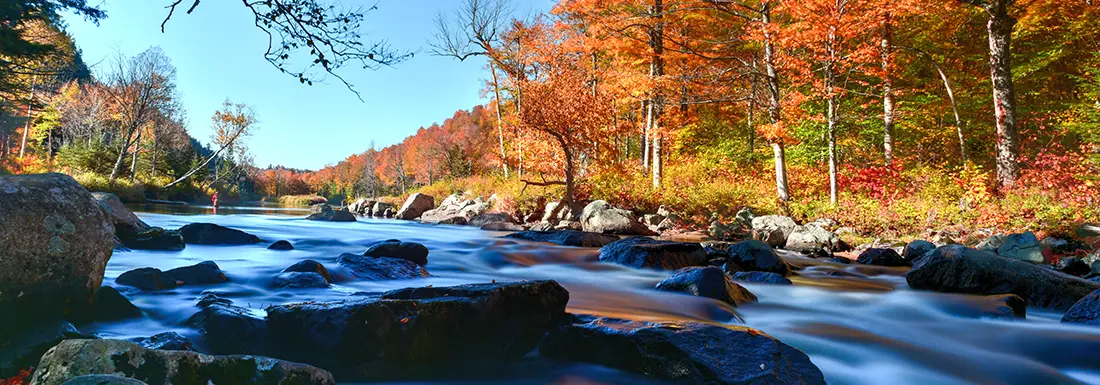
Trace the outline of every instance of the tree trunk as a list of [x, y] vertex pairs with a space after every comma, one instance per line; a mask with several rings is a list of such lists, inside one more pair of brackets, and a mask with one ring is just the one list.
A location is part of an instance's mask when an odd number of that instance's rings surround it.
[[[523, 142], [520, 137], [521, 133], [517, 126], [516, 131], [516, 139], [515, 139], [518, 155], [518, 169], [517, 173], [520, 178], [522, 178], [524, 173], [524, 153]], [[522, 90], [517, 84], [516, 89], [516, 112], [517, 116], [522, 116], [522, 111], [523, 99]]]
[[[764, 61], [767, 78], [767, 86], [769, 93], [769, 100], [768, 111], [772, 124], [781, 124], [781, 111], [779, 81], [775, 63], [776, 62], [773, 35], [771, 31], [770, 14], [770, 3], [765, 2], [762, 6], [761, 13], [763, 23], [761, 27], [763, 32], [765, 57]], [[777, 194], [781, 204], [785, 206], [790, 197], [788, 188], [785, 161], [785, 152], [784, 145], [781, 140], [773, 140], [772, 146], [774, 154], [777, 189]]]
[[1011, 36], [1016, 20], [1008, 14], [1007, 9], [1012, 0], [996, 0], [987, 5], [990, 17], [987, 25], [989, 37], [991, 74], [997, 140], [996, 145], [996, 164], [998, 184], [1000, 188], [1011, 187], [1019, 176], [1019, 170], [1017, 162], [1019, 150], [1015, 112], [1015, 99], [1011, 69]]
[[[652, 182], [655, 189], [660, 187], [662, 174], [662, 156], [661, 152], [662, 142], [662, 136], [658, 134], [655, 134], [653, 140], [653, 152], [652, 157], [653, 161], [652, 166]], [[655, 129], [659, 124], [655, 123]]]
[[152, 160], [150, 170], [150, 176], [151, 180], [155, 180], [156, 176], [157, 159], [158, 141], [158, 136], [154, 131], [152, 154]]
[[490, 67], [496, 101], [496, 112], [499, 143], [501, 159], [501, 163], [504, 173], [505, 178], [509, 178], [509, 172], [507, 164], [505, 147], [504, 142], [504, 136], [502, 114], [502, 109], [501, 105], [502, 101], [500, 95], [498, 79], [494, 63], [490, 61]]
[[963, 125], [951, 85], [948, 78], [940, 66], [929, 56], [932, 63], [940, 77], [943, 83], [951, 105], [954, 117], [960, 151], [961, 158], [964, 169], [968, 168], [968, 157]]
[[138, 131], [137, 137], [135, 141], [135, 149], [133, 153], [132, 159], [131, 170], [131, 179], [130, 177], [131, 182], [135, 182], [137, 172], [136, 171], [136, 164], [137, 160], [140, 150], [140, 143], [142, 132]]
[[649, 170], [650, 148], [650, 129], [652, 125], [652, 118], [651, 107], [652, 103], [648, 100], [645, 101], [643, 101], [643, 106], [645, 121], [643, 127], [642, 138], [643, 142], [642, 151], [642, 164], [643, 170]]
[[22, 137], [22, 140], [20, 148], [19, 159], [22, 160], [24, 156], [32, 115], [32, 111], [37, 74], [32, 77], [32, 84], [29, 99], [28, 97], [26, 119]]
[[785, 204], [790, 199], [788, 188], [787, 177], [785, 163], [785, 148], [781, 141], [772, 144], [775, 162], [777, 193], [781, 202]]
[[891, 165], [893, 159], [894, 145], [894, 125], [895, 105], [892, 87], [891, 66], [893, 52], [892, 39], [892, 29], [890, 15], [891, 14], [887, 13], [884, 20], [881, 41], [881, 63], [883, 74], [883, 103], [884, 143], [883, 141], [885, 162], [887, 166]]
[[838, 186], [837, 154], [836, 133], [837, 126], [836, 105], [836, 99], [835, 95], [830, 95], [827, 108], [828, 120], [828, 145], [830, 194], [830, 203], [835, 206], [837, 204]]
[[127, 154], [127, 150], [129, 146], [129, 139], [130, 133], [128, 133], [126, 137], [122, 139], [122, 145], [119, 154], [113, 167], [112, 172], [109, 178], [109, 183], [113, 183], [117, 176], [119, 171], [122, 166], [123, 160]]
[[[655, 86], [651, 91], [652, 99], [649, 105], [647, 122], [650, 123], [649, 130], [653, 143], [652, 165], [651, 169], [652, 173], [653, 187], [659, 188], [661, 180], [661, 142], [663, 138], [660, 129], [660, 116], [663, 111], [663, 97], [659, 86]], [[654, 0], [650, 16], [655, 19], [655, 24], [650, 32], [650, 45], [651, 51], [650, 74], [651, 81], [656, 82], [664, 75], [663, 48], [664, 39], [663, 0]]]

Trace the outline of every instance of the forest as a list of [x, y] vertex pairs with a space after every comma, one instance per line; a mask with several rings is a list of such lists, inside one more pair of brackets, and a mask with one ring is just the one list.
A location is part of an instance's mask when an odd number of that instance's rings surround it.
[[1100, 7], [1085, 0], [896, 0], [561, 0], [547, 14], [519, 15], [508, 0], [465, 0], [456, 12], [437, 15], [435, 36], [424, 43], [423, 53], [463, 60], [484, 60], [484, 93], [490, 101], [418, 131], [400, 143], [382, 146], [364, 142], [365, 151], [322, 169], [310, 171], [252, 164], [245, 139], [256, 130], [257, 118], [249, 106], [230, 101], [210, 120], [217, 133], [204, 145], [188, 134], [182, 114], [170, 59], [155, 47], [131, 57], [122, 54], [92, 74], [57, 17], [29, 18], [13, 29], [29, 41], [59, 49], [4, 62], [0, 136], [0, 170], [15, 173], [66, 171], [91, 188], [125, 192], [123, 197], [200, 200], [216, 191], [241, 200], [273, 199], [286, 195], [317, 194], [335, 201], [381, 197], [399, 201], [417, 190], [442, 196], [461, 190], [502, 197], [502, 210], [527, 211], [546, 199], [581, 203], [598, 198], [643, 213], [665, 206], [683, 214], [690, 226], [729, 219], [742, 207], [787, 214], [799, 219], [834, 218], [864, 234], [913, 235], [942, 228], [1063, 231], [1074, 223], [1100, 220]]

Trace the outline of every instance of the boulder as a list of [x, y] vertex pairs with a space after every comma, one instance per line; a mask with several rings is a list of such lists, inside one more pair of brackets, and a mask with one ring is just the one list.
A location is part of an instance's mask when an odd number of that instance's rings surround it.
[[603, 262], [614, 263], [636, 268], [652, 268], [670, 270], [675, 270], [692, 266], [704, 266], [708, 265], [707, 253], [700, 244], [656, 240], [646, 237], [632, 237], [620, 240], [604, 246], [600, 250], [599, 260]]
[[710, 266], [706, 267], [690, 267], [682, 269], [657, 284], [656, 289], [662, 291], [672, 291], [683, 292], [691, 295], [710, 298], [725, 302], [731, 305], [736, 306], [747, 303], [756, 302], [756, 296], [740, 285], [730, 280], [722, 270], [716, 267]]
[[910, 264], [905, 260], [894, 249], [888, 248], [871, 248], [863, 251], [859, 256], [857, 262], [861, 264], [868, 265], [885, 266], [892, 267], [907, 266]]
[[373, 200], [369, 200], [364, 198], [359, 198], [354, 202], [348, 205], [347, 209], [354, 214], [360, 215], [369, 216], [373, 213], [373, 207], [377, 202]]
[[791, 280], [779, 274], [769, 272], [752, 271], [748, 272], [733, 272], [730, 277], [735, 281], [740, 281], [753, 283], [766, 284], [791, 285], [794, 283]]
[[752, 207], [745, 206], [738, 210], [734, 217], [734, 223], [744, 228], [753, 228], [753, 219], [757, 217], [755, 211]]
[[16, 376], [21, 370], [37, 366], [39, 358], [49, 349], [64, 340], [71, 339], [96, 338], [81, 333], [69, 322], [58, 320], [39, 320], [37, 324], [20, 329], [18, 333], [13, 335], [3, 336], [4, 345], [0, 345], [0, 384], [6, 384], [3, 379]]
[[391, 208], [386, 208], [382, 215], [383, 218], [393, 218], [395, 217], [397, 213], [394, 209], [395, 208], [389, 207]]
[[556, 224], [560, 221], [570, 221], [578, 218], [577, 214], [573, 212], [573, 208], [561, 201], [555, 201], [547, 203], [542, 215], [542, 222], [548, 222], [552, 224]]
[[229, 279], [215, 262], [211, 261], [205, 261], [195, 265], [176, 268], [166, 271], [165, 274], [169, 275], [181, 284], [188, 285], [199, 285], [223, 283], [229, 281]]
[[0, 315], [19, 315], [15, 316], [0, 316], [0, 347], [4, 346], [25, 327], [33, 327], [45, 321], [57, 320], [86, 312], [92, 304], [94, 294], [101, 286], [106, 265], [114, 247], [114, 227], [92, 195], [68, 175], [52, 173], [37, 175], [0, 176]]
[[1021, 234], [1012, 234], [1005, 237], [1003, 242], [997, 249], [997, 254], [1003, 257], [1037, 264], [1045, 261], [1040, 243], [1035, 234], [1029, 231]]
[[542, 355], [549, 358], [591, 363], [679, 383], [714, 384], [825, 384], [822, 372], [812, 363], [806, 354], [758, 330], [741, 326], [708, 324], [696, 322], [647, 322], [585, 316], [577, 316], [575, 321], [552, 329], [539, 350]]
[[1093, 291], [1100, 288], [1100, 284], [1064, 274], [1033, 264], [1001, 257], [987, 251], [967, 248], [959, 245], [950, 245], [937, 248], [919, 260], [905, 278], [912, 289], [969, 294], [1015, 294], [1027, 300], [1029, 305], [1046, 309], [1065, 310]]
[[728, 250], [728, 257], [730, 262], [735, 264], [745, 271], [759, 271], [776, 273], [785, 277], [791, 275], [791, 267], [768, 245], [758, 240], [747, 240], [731, 245]]
[[998, 235], [993, 235], [979, 242], [976, 248], [980, 250], [995, 252], [1002, 246], [1007, 236], [1002, 234], [996, 234]]
[[211, 223], [193, 223], [181, 227], [178, 231], [182, 234], [184, 241], [188, 244], [213, 245], [242, 245], [260, 243], [259, 237], [242, 231], [225, 227]]
[[394, 211], [394, 205], [390, 203], [384, 202], [379, 201], [374, 203], [370, 210], [374, 217], [392, 218], [394, 216], [391, 214], [386, 214]]
[[369, 246], [363, 254], [364, 256], [377, 257], [387, 257], [401, 259], [409, 261], [421, 266], [427, 266], [429, 250], [423, 244], [412, 242], [404, 242], [397, 240], [387, 240]]
[[666, 218], [660, 222], [657, 226], [657, 231], [666, 231], [676, 229], [678, 222], [672, 218]]
[[915, 240], [908, 243], [904, 248], [901, 255], [904, 260], [912, 264], [927, 253], [935, 249], [936, 247], [933, 243], [923, 240]]
[[293, 245], [289, 241], [285, 240], [279, 240], [267, 247], [267, 249], [281, 251], [294, 250]]
[[170, 290], [176, 288], [179, 284], [175, 278], [156, 268], [146, 267], [148, 268], [139, 268], [125, 272], [116, 278], [115, 282], [120, 285], [132, 286], [147, 291], [151, 291]]
[[206, 306], [186, 320], [186, 324], [199, 330], [212, 352], [220, 354], [263, 354], [270, 351], [268, 326], [266, 320], [249, 309], [231, 305], [223, 301], [199, 301]]
[[394, 290], [380, 295], [338, 302], [287, 304], [267, 308], [270, 331], [290, 358], [336, 370], [344, 378], [366, 380], [408, 375], [408, 371], [424, 372], [441, 365], [460, 365], [465, 362], [484, 362], [493, 365], [520, 359], [535, 348], [550, 327], [564, 318], [569, 293], [553, 280], [464, 285], [449, 287], [425, 287]]
[[143, 312], [114, 288], [109, 286], [103, 286], [96, 292], [92, 307], [91, 315], [86, 320], [95, 321], [110, 321], [141, 317]]
[[808, 225], [798, 226], [788, 234], [784, 248], [793, 251], [807, 254], [824, 255], [829, 255], [833, 252], [844, 251], [845, 248], [840, 238], [835, 234], [815, 224], [806, 224]]
[[[774, 247], [783, 247], [786, 243], [787, 238], [798, 226], [796, 222], [790, 217], [775, 215], [755, 216], [751, 221], [751, 223], [755, 239], [763, 241]], [[766, 239], [756, 238], [758, 234]]]
[[1100, 326], [1100, 291], [1094, 291], [1075, 303], [1066, 311], [1061, 320], [1064, 323], [1075, 323], [1096, 326]]
[[506, 238], [521, 239], [530, 241], [552, 243], [568, 246], [579, 247], [602, 247], [619, 240], [616, 236], [578, 231], [571, 230], [549, 231], [522, 231], [504, 236]]
[[320, 275], [328, 282], [332, 282], [333, 280], [331, 275], [327, 269], [319, 262], [312, 260], [305, 260], [296, 263], [281, 271], [284, 273], [293, 272], [312, 273], [316, 273]]
[[579, 231], [583, 231], [583, 227], [580, 222], [564, 220], [559, 222], [554, 226], [552, 230], [566, 230]]
[[1061, 257], [1055, 266], [1056, 270], [1066, 274], [1082, 277], [1090, 274], [1092, 270], [1089, 264], [1085, 262], [1082, 258], [1072, 257]]
[[605, 201], [598, 200], [590, 203], [583, 209], [580, 218], [580, 222], [584, 231], [598, 233], [626, 235], [655, 235], [656, 233], [651, 230], [644, 224], [640, 222], [632, 212], [614, 207]]
[[392, 280], [422, 278], [430, 276], [427, 270], [413, 262], [403, 259], [384, 257], [372, 257], [346, 253], [338, 257], [337, 264], [349, 271], [356, 278], [364, 280]]
[[146, 383], [135, 379], [113, 375], [83, 375], [71, 379], [61, 384], [64, 385], [147, 385]]
[[145, 223], [126, 207], [120, 199], [113, 194], [105, 192], [95, 192], [91, 194], [96, 200], [100, 208], [115, 227], [115, 233], [121, 241], [125, 239], [150, 228], [150, 226]]
[[345, 209], [337, 210], [326, 204], [319, 204], [312, 206], [312, 214], [306, 217], [306, 220], [339, 222], [353, 222], [357, 221], [354, 214]]
[[411, 220], [418, 218], [426, 211], [430, 210], [435, 207], [434, 198], [428, 195], [418, 193], [414, 193], [409, 197], [397, 212], [396, 216], [398, 219]]
[[132, 378], [151, 384], [265, 384], [304, 385], [308, 384], [327, 385], [336, 384], [332, 376], [328, 371], [306, 365], [259, 356], [210, 356], [188, 351], [174, 351], [147, 349], [129, 341], [117, 340], [68, 340], [49, 350], [42, 358], [35, 373], [32, 383], [40, 385], [59, 385], [77, 377], [94, 374], [119, 376]]
[[166, 332], [147, 337], [130, 338], [130, 341], [146, 349], [167, 350], [190, 351], [194, 351], [194, 347], [190, 340], [176, 332]]
[[179, 251], [185, 249], [185, 241], [180, 231], [174, 230], [168, 230], [158, 227], [150, 227], [135, 234], [120, 236], [120, 242], [125, 246], [131, 249], [148, 250]]
[[427, 211], [422, 214], [419, 219], [421, 223], [438, 224], [463, 225], [468, 224], [468, 217], [460, 211], [437, 209]]
[[329, 281], [323, 276], [315, 272], [285, 272], [277, 274], [273, 279], [271, 287], [278, 288], [296, 289], [309, 288], [326, 288], [330, 287]]
[[480, 229], [490, 231], [523, 231], [527, 229], [524, 226], [509, 222], [490, 222], [480, 226]]
[[484, 213], [473, 216], [468, 222], [469, 226], [482, 227], [491, 223], [504, 223], [515, 224], [515, 221], [510, 214], [496, 212], [498, 213]]
[[711, 222], [707, 230], [707, 234], [713, 239], [726, 240], [738, 240], [746, 238], [746, 232], [739, 225], [733, 224], [728, 225], [716, 220]]
[[655, 227], [659, 225], [663, 221], [667, 218], [658, 214], [644, 214], [642, 223], [649, 227]]

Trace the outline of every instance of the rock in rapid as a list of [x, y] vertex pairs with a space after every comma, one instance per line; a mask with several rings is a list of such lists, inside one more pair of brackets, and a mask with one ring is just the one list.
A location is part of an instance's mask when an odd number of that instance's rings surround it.
[[242, 245], [260, 243], [259, 237], [240, 230], [233, 229], [210, 223], [193, 223], [181, 227], [179, 230], [187, 244], [214, 245]]
[[620, 240], [604, 246], [600, 250], [599, 261], [614, 263], [636, 268], [651, 268], [673, 270], [693, 266], [704, 266], [708, 264], [707, 253], [700, 244], [657, 240], [646, 237], [633, 237]]
[[553, 243], [566, 246], [581, 247], [602, 247], [619, 240], [617, 236], [571, 230], [543, 231], [522, 231], [504, 236], [508, 238], [521, 239], [530, 241], [539, 242]]
[[733, 281], [720, 269], [716, 267], [711, 266], [707, 267], [690, 267], [682, 269], [673, 275], [655, 285], [657, 290], [682, 292], [692, 295], [710, 298], [722, 301], [735, 306], [758, 301], [757, 297], [748, 290]]

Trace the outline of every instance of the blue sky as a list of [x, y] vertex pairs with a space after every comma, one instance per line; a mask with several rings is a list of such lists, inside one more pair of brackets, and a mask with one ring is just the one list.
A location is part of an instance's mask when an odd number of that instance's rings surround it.
[[[372, 71], [349, 67], [340, 73], [362, 93], [362, 103], [335, 78], [312, 86], [299, 84], [296, 79], [280, 73], [263, 58], [267, 36], [252, 25], [252, 15], [236, 1], [203, 1], [191, 16], [178, 11], [162, 34], [159, 27], [166, 14], [167, 0], [103, 0], [102, 5], [109, 17], [96, 26], [77, 17], [67, 17], [68, 29], [96, 74], [104, 69], [116, 51], [131, 56], [153, 46], [162, 47], [177, 69], [177, 85], [187, 112], [189, 133], [201, 141], [210, 142], [210, 117], [226, 98], [255, 107], [261, 123], [248, 142], [258, 166], [277, 164], [299, 168], [317, 169], [368, 149], [372, 141], [380, 147], [398, 142], [419, 128], [448, 118], [458, 109], [468, 109], [486, 101], [481, 92], [487, 75], [483, 60], [463, 61], [429, 55], [427, 42], [435, 31], [433, 19], [437, 11], [450, 12], [462, 3], [458, 0], [377, 0], [378, 10], [368, 13], [362, 31], [367, 40], [387, 39], [394, 48], [419, 51], [413, 58], [394, 67]], [[553, 0], [513, 0], [518, 14], [549, 10]], [[344, 6], [372, 5], [376, 0], [343, 0]]]

